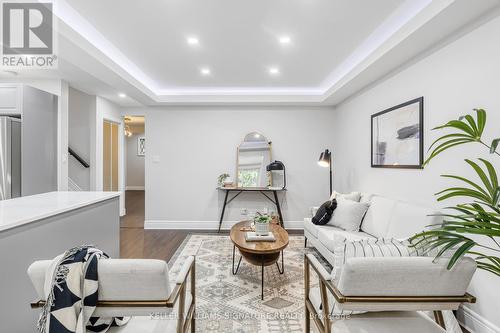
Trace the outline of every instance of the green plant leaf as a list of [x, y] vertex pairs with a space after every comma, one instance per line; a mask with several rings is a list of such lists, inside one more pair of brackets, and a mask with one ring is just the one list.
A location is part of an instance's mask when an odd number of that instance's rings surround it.
[[428, 149], [428, 151], [430, 151], [434, 145], [443, 140], [450, 138], [462, 138], [473, 139], [473, 137], [467, 134], [451, 133], [453, 134], [450, 134], [440, 137], [433, 142]]
[[469, 125], [462, 121], [458, 120], [454, 120], [450, 121], [444, 126], [458, 129], [474, 137], [476, 137], [476, 134], [473, 128], [472, 129]]
[[498, 179], [496, 171], [492, 164], [488, 161], [484, 159], [480, 158], [479, 159], [486, 167], [491, 181], [491, 185], [493, 189], [495, 189], [499, 186], [498, 181]]
[[442, 201], [453, 197], [468, 197], [475, 198], [488, 203], [491, 202], [491, 198], [488, 196], [483, 195], [482, 193], [468, 188], [449, 188], [435, 194], [438, 195], [442, 195], [437, 198], [438, 201]]
[[460, 180], [472, 186], [485, 195], [489, 195], [485, 190], [475, 183], [465, 178], [459, 176], [449, 175], [441, 175], [441, 177], [448, 178], [450, 178]]
[[[475, 134], [475, 139], [480, 138], [480, 137], [479, 133], [478, 128], [474, 119], [471, 115], [466, 115], [462, 117], [460, 117], [466, 120], [469, 124], [470, 128], [471, 127]], [[462, 120], [461, 118], [460, 120]]]
[[449, 142], [445, 143], [447, 144], [446, 146], [442, 146], [440, 149], [436, 148], [434, 150], [431, 154], [425, 161], [423, 164], [424, 166], [428, 164], [430, 161], [432, 159], [442, 152], [452, 147], [463, 144], [471, 142], [474, 142], [470, 139], [463, 139], [463, 140], [453, 143], [450, 144]]
[[500, 138], [495, 138], [497, 139], [492, 140], [490, 147], [490, 152], [491, 154], [495, 153], [498, 146], [500, 142]]
[[457, 250], [450, 259], [450, 260], [447, 267], [449, 271], [455, 265], [458, 260], [466, 254], [468, 250], [475, 246], [475, 242], [470, 240], [461, 245]]
[[493, 185], [488, 178], [486, 174], [479, 165], [472, 161], [468, 159], [465, 159], [466, 163], [468, 163], [475, 170], [477, 175], [478, 175], [492, 197], [494, 194], [496, 189]]
[[477, 112], [476, 113], [478, 129], [479, 136], [482, 136], [486, 123], [487, 115], [485, 110], [483, 109], [475, 109], [473, 110]]

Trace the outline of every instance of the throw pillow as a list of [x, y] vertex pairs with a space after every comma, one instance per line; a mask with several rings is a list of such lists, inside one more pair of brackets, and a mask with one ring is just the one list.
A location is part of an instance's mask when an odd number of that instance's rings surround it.
[[312, 219], [313, 224], [318, 225], [323, 225], [327, 224], [330, 220], [335, 209], [336, 209], [337, 205], [337, 201], [334, 199], [326, 202], [321, 205]]
[[331, 200], [335, 198], [337, 199], [340, 198], [354, 201], [359, 202], [361, 197], [361, 193], [359, 192], [354, 192], [354, 191], [350, 193], [341, 193], [334, 191], [331, 196], [330, 200]]
[[350, 200], [339, 198], [337, 201], [337, 207], [334, 212], [332, 217], [328, 224], [342, 229], [348, 231], [359, 231], [360, 226], [363, 218], [365, 214], [368, 209], [369, 205], [368, 203], [362, 203]]

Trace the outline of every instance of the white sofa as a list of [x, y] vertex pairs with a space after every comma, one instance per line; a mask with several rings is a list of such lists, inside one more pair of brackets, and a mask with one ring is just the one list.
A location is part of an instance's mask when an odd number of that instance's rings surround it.
[[[362, 193], [360, 202], [369, 202], [369, 207], [364, 217], [359, 232], [350, 232], [328, 225], [321, 226], [312, 224], [312, 217], [304, 218], [304, 232], [306, 239], [305, 246], [310, 245], [314, 246], [329, 263], [333, 265], [334, 234], [342, 235], [349, 240], [356, 240], [366, 238], [389, 238], [402, 239], [413, 235], [423, 230], [427, 225], [439, 223], [440, 217], [427, 215], [438, 213], [430, 208], [367, 193]], [[313, 207], [312, 211], [313, 215], [317, 209]]]

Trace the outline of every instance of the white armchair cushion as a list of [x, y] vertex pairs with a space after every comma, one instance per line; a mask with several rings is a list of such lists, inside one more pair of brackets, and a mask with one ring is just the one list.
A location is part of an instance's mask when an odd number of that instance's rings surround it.
[[334, 262], [332, 273], [332, 279], [336, 282], [338, 282], [347, 261], [352, 258], [364, 257], [405, 257], [416, 256], [417, 254], [413, 248], [409, 248], [407, 242], [403, 242], [393, 239], [385, 239], [381, 238], [377, 239], [373, 238], [365, 238], [358, 240], [349, 239], [340, 234], [335, 234], [333, 241], [334, 246], [333, 250]]
[[339, 198], [337, 200], [337, 206], [333, 213], [331, 220], [326, 224], [340, 228], [347, 231], [358, 231], [361, 224], [363, 218], [369, 206], [367, 203], [362, 203], [351, 200]]
[[[99, 275], [99, 300], [164, 300], [168, 298], [171, 292], [169, 282], [167, 262], [161, 260], [145, 259], [104, 259], [99, 261], [98, 267]], [[28, 274], [35, 288], [39, 297], [43, 300], [44, 295], [43, 291], [45, 279], [45, 273], [52, 260], [35, 261], [28, 269]]]
[[435, 259], [431, 257], [378, 257], [376, 258], [349, 258], [344, 265], [337, 287], [341, 293], [347, 296], [450, 296], [463, 296], [465, 293], [476, 268], [476, 263], [472, 258], [466, 257], [459, 260], [452, 269], [447, 270], [448, 258]]

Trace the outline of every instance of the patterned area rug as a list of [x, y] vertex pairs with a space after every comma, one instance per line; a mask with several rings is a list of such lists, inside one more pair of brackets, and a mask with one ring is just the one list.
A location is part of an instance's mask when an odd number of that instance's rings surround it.
[[[228, 236], [212, 235], [189, 235], [169, 263], [171, 278], [175, 278], [187, 256], [196, 255], [196, 271], [197, 321], [196, 328], [197, 332], [252, 332], [303, 332], [304, 316], [303, 258], [306, 251], [310, 252], [316, 250], [304, 249], [304, 236], [289, 236], [289, 246], [284, 250], [285, 270], [283, 275], [279, 274], [277, 267], [273, 265], [265, 267], [264, 300], [261, 300], [261, 268], [250, 264], [243, 259], [237, 274], [232, 274], [232, 258], [233, 244]], [[236, 261], [240, 253], [236, 250]]]

